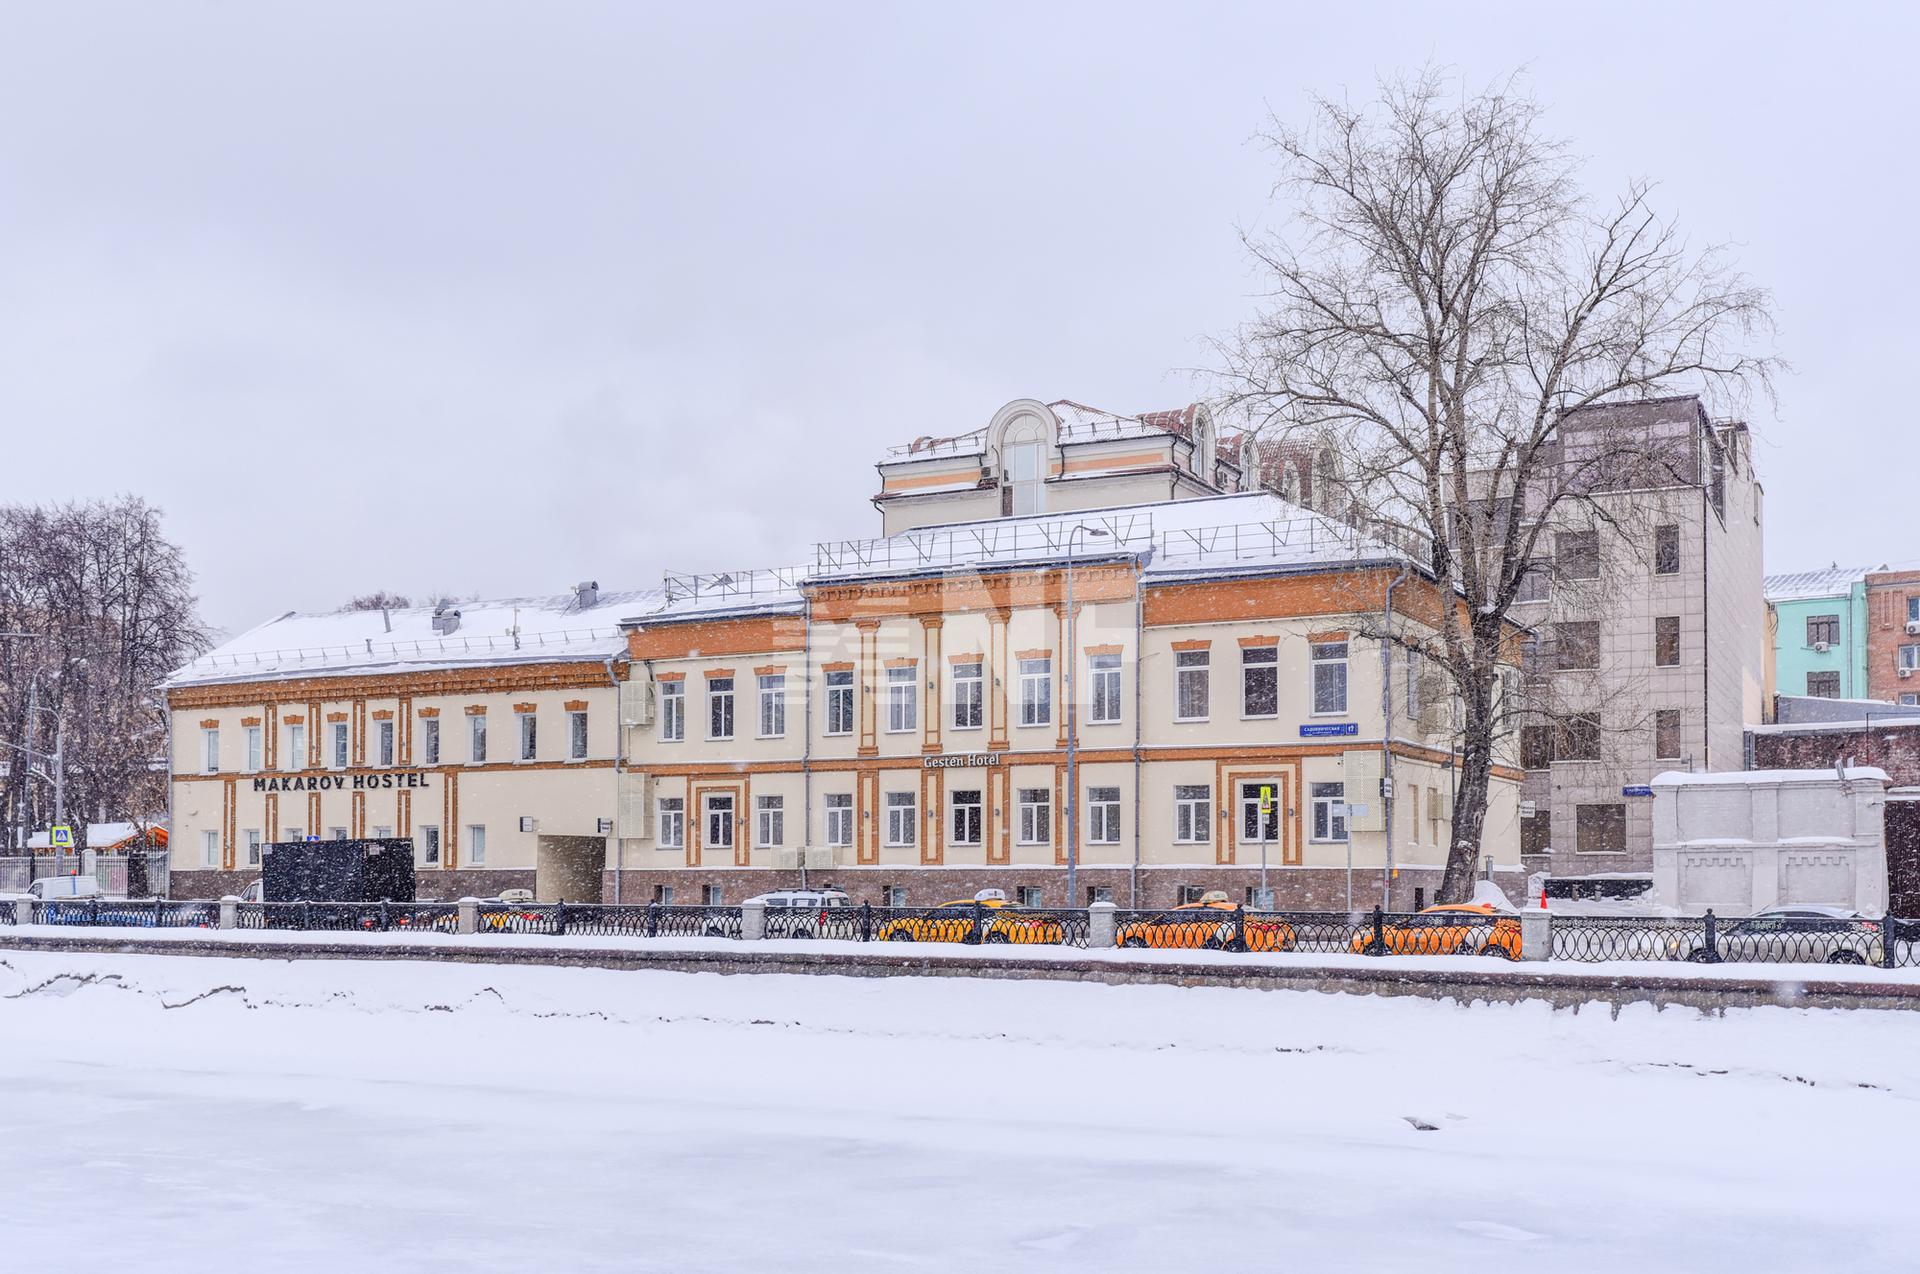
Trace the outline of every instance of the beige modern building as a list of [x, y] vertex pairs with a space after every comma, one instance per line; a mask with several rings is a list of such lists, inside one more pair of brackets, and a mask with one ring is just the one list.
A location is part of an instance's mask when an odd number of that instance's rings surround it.
[[446, 898], [534, 887], [543, 898], [597, 899], [616, 814], [617, 710], [626, 642], [618, 620], [657, 597], [581, 586], [566, 595], [388, 611], [285, 615], [243, 634], [174, 674], [165, 687], [172, 729], [172, 894], [205, 897], [238, 891], [259, 875], [262, 845], [308, 838], [409, 837], [414, 841], [420, 898]]

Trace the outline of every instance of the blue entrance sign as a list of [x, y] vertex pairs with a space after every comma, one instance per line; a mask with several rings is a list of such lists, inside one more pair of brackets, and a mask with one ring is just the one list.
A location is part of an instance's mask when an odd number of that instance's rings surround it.
[[1357, 723], [1348, 722], [1344, 723], [1321, 723], [1303, 724], [1299, 726], [1299, 735], [1304, 738], [1350, 736], [1357, 735], [1358, 730]]
[[1624, 797], [1651, 797], [1653, 793], [1650, 785], [1628, 785], [1622, 787], [1621, 792]]

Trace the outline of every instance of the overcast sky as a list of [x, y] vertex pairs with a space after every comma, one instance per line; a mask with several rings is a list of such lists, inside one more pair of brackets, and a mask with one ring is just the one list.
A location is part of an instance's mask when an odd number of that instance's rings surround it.
[[1012, 397], [1068, 397], [1125, 412], [1189, 402], [1203, 338], [1244, 318], [1254, 284], [1235, 230], [1263, 218], [1273, 170], [1249, 137], [1270, 109], [1298, 118], [1309, 90], [1369, 92], [1377, 74], [1437, 59], [1479, 82], [1522, 66], [1599, 193], [1644, 173], [1696, 241], [1734, 240], [1746, 270], [1775, 290], [1787, 359], [1778, 409], [1757, 409], [1770, 570], [1920, 557], [1911, 461], [1916, 314], [1915, 15], [1912, 6], [1327, 6], [809, 6], [148, 3], [5, 4], [0, 25], [0, 501], [140, 494], [162, 506], [197, 575], [208, 621], [235, 630], [289, 608], [330, 609], [358, 591], [553, 593], [584, 577], [614, 588], [656, 585], [662, 567], [717, 569], [805, 560], [815, 539], [878, 533], [873, 463], [888, 444], [976, 427]]

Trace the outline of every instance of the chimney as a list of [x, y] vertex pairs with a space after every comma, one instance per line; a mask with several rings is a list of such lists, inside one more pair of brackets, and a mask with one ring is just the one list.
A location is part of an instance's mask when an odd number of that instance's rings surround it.
[[587, 609], [597, 605], [599, 597], [599, 584], [595, 581], [583, 581], [573, 586], [576, 599], [576, 609], [581, 610]]
[[457, 609], [453, 609], [450, 601], [443, 600], [436, 605], [432, 618], [433, 631], [438, 635], [445, 636], [454, 633], [460, 625], [461, 613]]

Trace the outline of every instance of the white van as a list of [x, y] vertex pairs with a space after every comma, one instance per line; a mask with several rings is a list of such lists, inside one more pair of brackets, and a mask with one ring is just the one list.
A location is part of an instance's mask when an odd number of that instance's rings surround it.
[[28, 893], [31, 898], [42, 900], [62, 900], [100, 897], [102, 892], [96, 878], [92, 876], [73, 876], [63, 875], [35, 879], [29, 887]]

